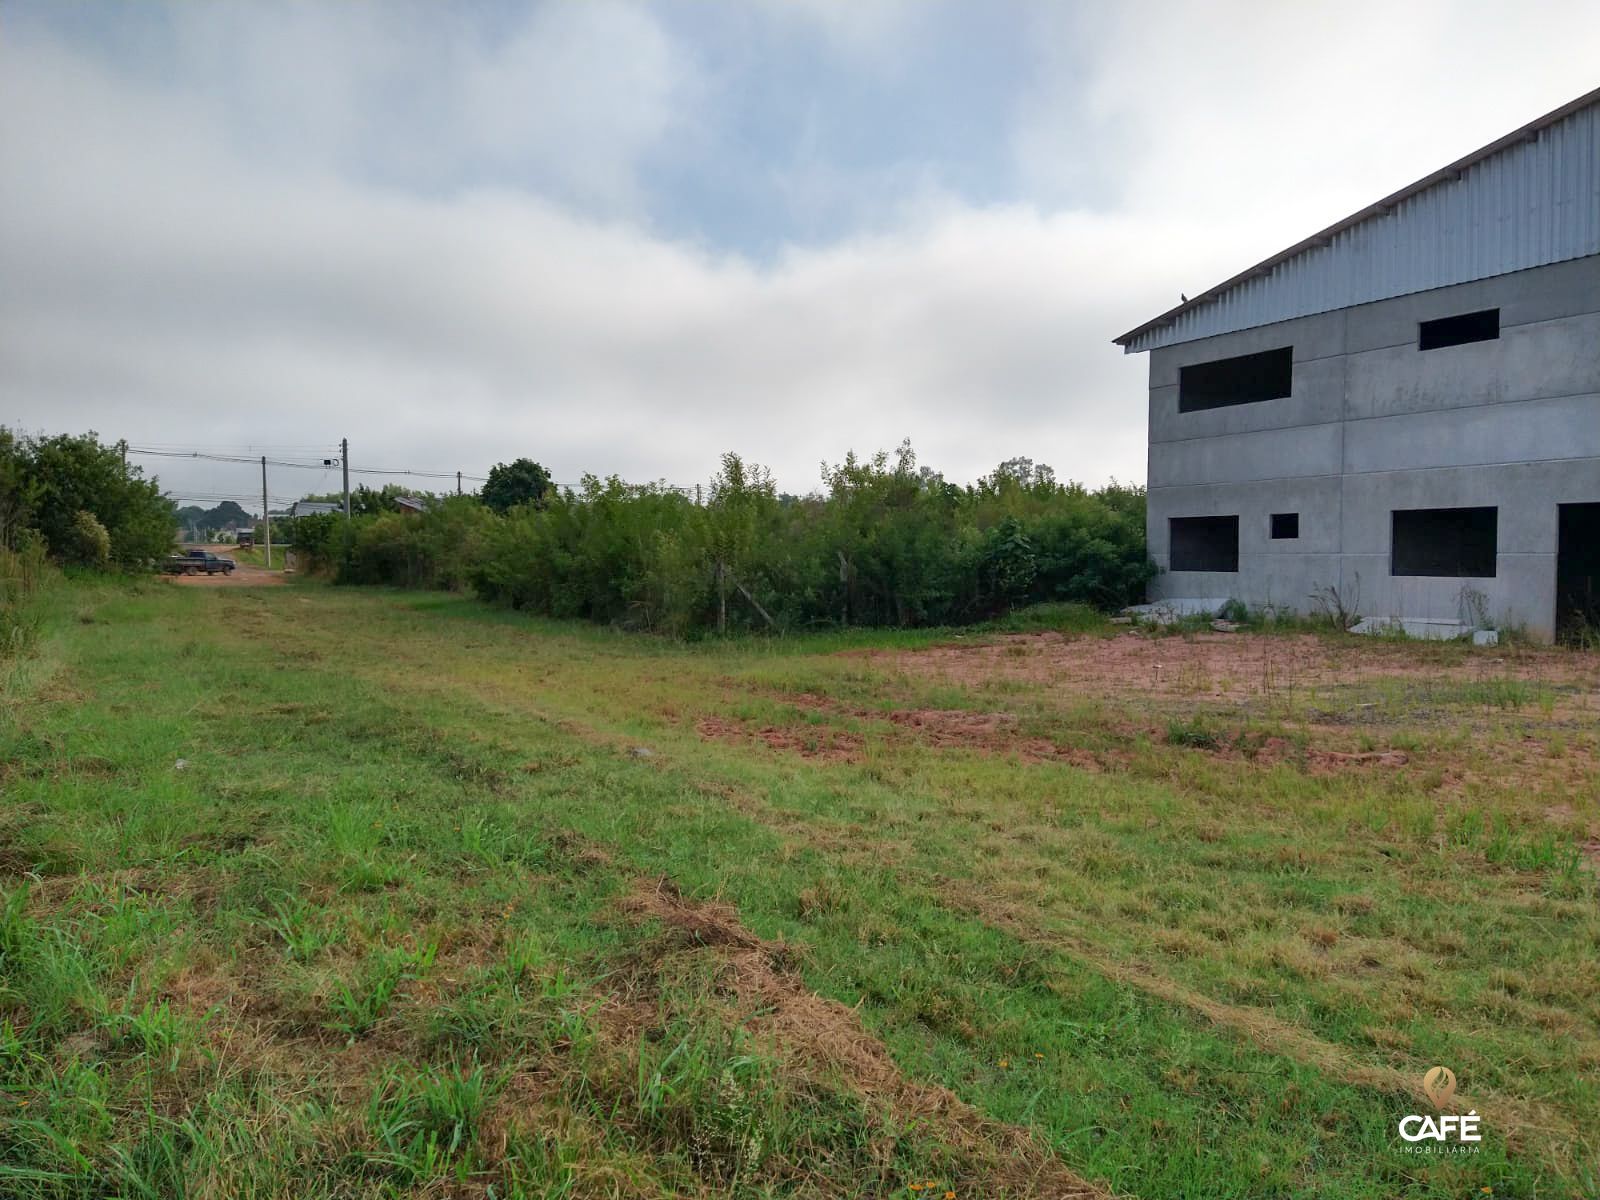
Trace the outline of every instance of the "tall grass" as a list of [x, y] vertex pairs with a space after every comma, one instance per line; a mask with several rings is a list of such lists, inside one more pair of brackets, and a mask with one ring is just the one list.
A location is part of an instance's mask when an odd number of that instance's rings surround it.
[[37, 638], [43, 614], [37, 595], [46, 577], [47, 567], [43, 545], [34, 538], [18, 549], [11, 549], [0, 546], [0, 661], [17, 658], [26, 652]]

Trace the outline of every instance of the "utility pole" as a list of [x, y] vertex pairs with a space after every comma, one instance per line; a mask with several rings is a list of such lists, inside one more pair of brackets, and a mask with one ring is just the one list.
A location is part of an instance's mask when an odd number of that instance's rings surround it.
[[457, 484], [457, 494], [459, 497], [462, 493], [462, 473], [458, 470], [456, 474]]
[[727, 571], [724, 563], [719, 560], [716, 564], [715, 571], [718, 593], [718, 619], [717, 626], [719, 635], [726, 633], [727, 585]]
[[341, 461], [343, 469], [343, 496], [344, 514], [349, 522], [351, 515], [351, 509], [349, 485], [348, 448], [348, 439], [341, 439]]
[[266, 566], [270, 571], [272, 563], [272, 548], [270, 514], [268, 503], [267, 468], [266, 458], [264, 454], [261, 458], [262, 478], [263, 518], [265, 529], [265, 552]]

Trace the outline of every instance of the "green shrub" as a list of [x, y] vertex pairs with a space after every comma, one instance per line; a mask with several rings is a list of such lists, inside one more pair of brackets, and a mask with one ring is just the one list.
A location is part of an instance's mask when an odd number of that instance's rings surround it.
[[[336, 573], [340, 582], [392, 584], [411, 587], [459, 590], [466, 586], [469, 566], [481, 552], [482, 535], [496, 518], [473, 498], [446, 499], [423, 513], [388, 512], [353, 523], [347, 549], [342, 538], [337, 538], [341, 552]], [[327, 523], [310, 527], [318, 542], [318, 552], [327, 559], [326, 543], [335, 539], [342, 526], [342, 518], [334, 514], [303, 519]]]
[[110, 534], [92, 512], [79, 510], [61, 547], [62, 559], [72, 565], [103, 569], [109, 563], [111, 547]]
[[1202, 718], [1197, 717], [1192, 719], [1171, 718], [1167, 728], [1167, 741], [1170, 745], [1209, 750], [1219, 749], [1222, 742], [1220, 735], [1209, 726]]
[[586, 476], [580, 485], [498, 514], [471, 498], [450, 499], [419, 515], [321, 516], [297, 520], [292, 537], [306, 563], [347, 583], [472, 589], [486, 599], [539, 614], [690, 636], [712, 630], [779, 630], [851, 625], [945, 625], [987, 620], [1025, 606], [1075, 604], [1110, 610], [1139, 600], [1154, 569], [1144, 549], [1144, 491], [1115, 484], [1096, 492], [1056, 481], [1048, 469], [1015, 459], [972, 487], [957, 487], [918, 464], [908, 444], [897, 451], [823, 467], [823, 490], [805, 497], [780, 496], [767, 472], [729, 453], [698, 503], [679, 489]]
[[1249, 623], [1252, 619], [1252, 613], [1248, 606], [1242, 601], [1236, 598], [1230, 598], [1224, 604], [1218, 614], [1221, 619], [1231, 622], [1241, 624]]

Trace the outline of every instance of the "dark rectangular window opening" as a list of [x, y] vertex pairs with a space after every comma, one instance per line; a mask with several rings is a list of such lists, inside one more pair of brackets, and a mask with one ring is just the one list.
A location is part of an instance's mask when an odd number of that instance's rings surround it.
[[1421, 322], [1419, 328], [1418, 349], [1424, 351], [1481, 341], [1498, 339], [1500, 335], [1500, 312], [1497, 308]]
[[1424, 576], [1470, 578], [1488, 578], [1496, 576], [1497, 530], [1497, 508], [1492, 507], [1393, 510], [1391, 574], [1395, 576]]
[[1289, 397], [1291, 393], [1293, 350], [1291, 346], [1258, 353], [1185, 366], [1179, 371], [1179, 411], [1183, 413]]
[[1276, 513], [1271, 515], [1271, 524], [1270, 535], [1272, 540], [1286, 540], [1299, 539], [1299, 513]]
[[1238, 572], [1238, 539], [1239, 521], [1237, 515], [1177, 518], [1169, 518], [1170, 570], [1178, 571]]

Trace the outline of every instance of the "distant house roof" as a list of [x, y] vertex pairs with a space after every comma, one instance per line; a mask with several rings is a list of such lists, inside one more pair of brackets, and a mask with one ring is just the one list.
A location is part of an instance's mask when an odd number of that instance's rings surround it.
[[411, 496], [396, 496], [394, 500], [396, 505], [403, 511], [424, 512], [430, 507], [429, 501], [423, 498]]
[[339, 503], [300, 500], [290, 504], [287, 516], [294, 517], [326, 513], [342, 512], [342, 507]]

